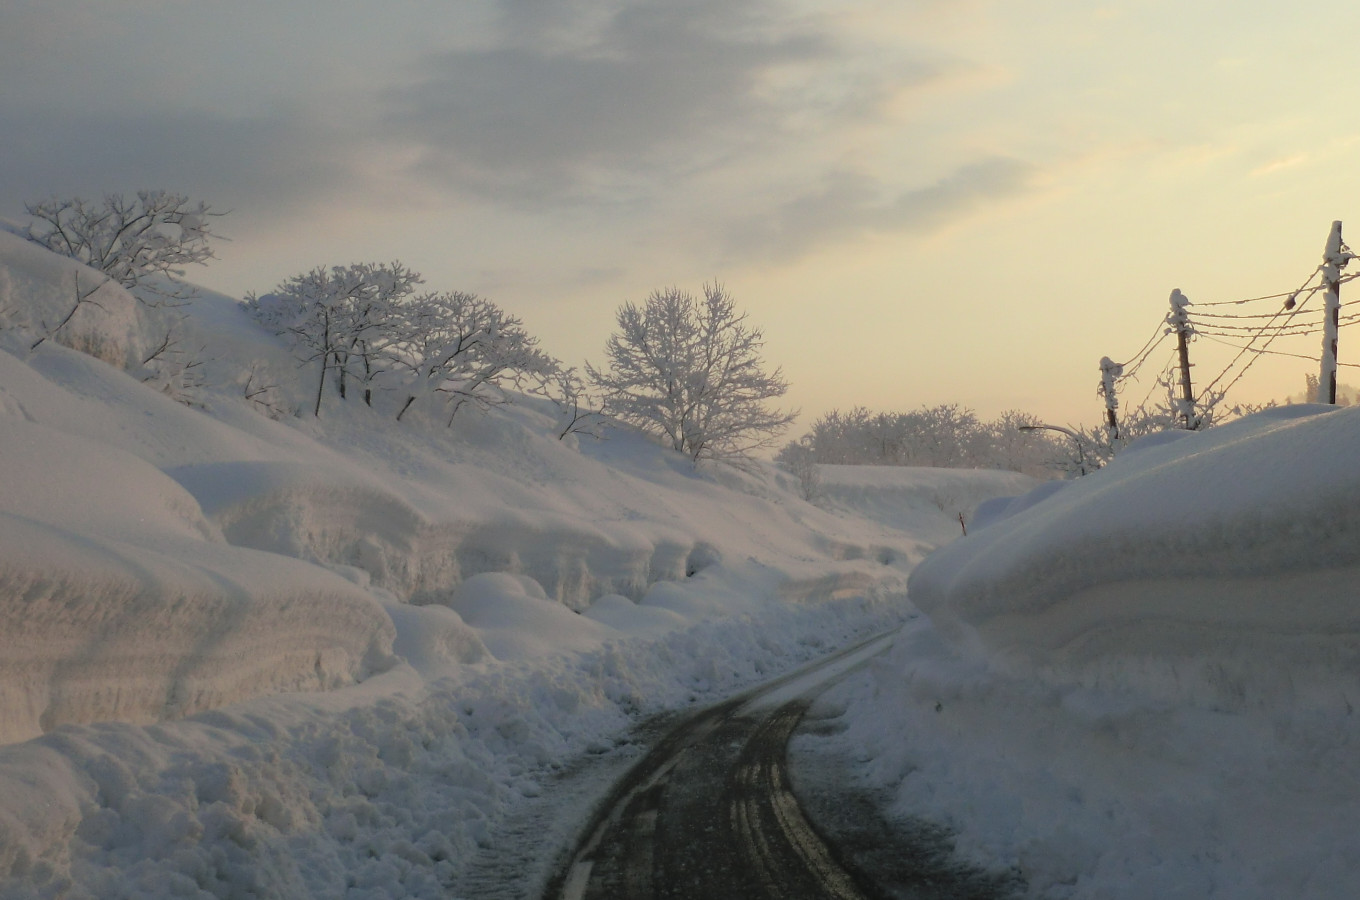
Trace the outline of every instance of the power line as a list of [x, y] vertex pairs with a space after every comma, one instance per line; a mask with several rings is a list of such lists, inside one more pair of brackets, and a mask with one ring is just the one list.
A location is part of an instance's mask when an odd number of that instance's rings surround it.
[[[1229, 363], [1227, 367], [1203, 390], [1202, 395], [1209, 395], [1212, 390], [1232, 369], [1245, 353], [1257, 351], [1253, 346], [1270, 325], [1269, 321], [1257, 335], [1253, 336], [1248, 342]], [[1227, 391], [1240, 380], [1263, 353], [1256, 352], [1246, 363], [1234, 378], [1219, 394], [1226, 395]], [[1281, 334], [1277, 333], [1269, 337], [1259, 350], [1264, 351]], [[1303, 306], [1313, 294], [1309, 293], [1299, 305], [1292, 312], [1301, 312]], [[1286, 310], [1276, 312], [1276, 316], [1284, 314]]]
[[[1318, 266], [1304, 280], [1296, 290], [1234, 300], [1195, 303], [1196, 311], [1190, 321], [1194, 334], [1238, 350], [1232, 360], [1201, 392], [1201, 397], [1207, 397], [1222, 380], [1229, 375], [1245, 354], [1253, 354], [1220, 393], [1221, 398], [1242, 378], [1260, 356], [1268, 354], [1306, 359], [1314, 357], [1268, 349], [1277, 338], [1316, 334], [1325, 324], [1318, 315], [1325, 317], [1324, 310], [1309, 310], [1304, 318], [1304, 307], [1311, 297], [1327, 288], [1324, 282], [1308, 287], [1325, 266]], [[1122, 367], [1126, 370], [1119, 378], [1120, 382], [1137, 378], [1137, 373], [1169, 333], [1164, 320], [1151, 337]], [[1199, 312], [1204, 308], [1232, 307], [1278, 299], [1285, 299], [1284, 307], [1269, 313]], [[1139, 406], [1144, 407], [1158, 386], [1165, 383], [1173, 361], [1169, 358]], [[1360, 312], [1339, 320], [1339, 327], [1360, 322]], [[1267, 320], [1261, 325], [1234, 325], [1233, 320]], [[1360, 271], [1340, 276], [1338, 284], [1360, 278]], [[1223, 338], [1239, 340], [1249, 335], [1246, 345], [1231, 343]], [[1286, 313], [1289, 319], [1279, 324], [1273, 324]], [[1360, 368], [1360, 364], [1340, 363], [1344, 367]], [[1264, 338], [1264, 343], [1258, 347], [1255, 342]]]
[[1130, 369], [1120, 378], [1129, 378], [1134, 377], [1136, 373], [1148, 356], [1159, 342], [1166, 337], [1168, 333], [1165, 327], [1165, 322], [1159, 322], [1156, 330], [1152, 336], [1138, 352], [1127, 362], [1123, 364], [1123, 368]]
[[[1274, 317], [1275, 313], [1230, 314], [1218, 313], [1209, 313], [1197, 312], [1193, 314], [1198, 318], [1220, 320], [1266, 319]], [[1309, 311], [1314, 314], [1321, 315], [1321, 310]], [[1310, 292], [1320, 290], [1321, 288], [1313, 288]]]
[[1299, 288], [1292, 292], [1280, 293], [1238, 300], [1206, 302], [1194, 304], [1203, 307], [1232, 306], [1272, 299], [1287, 298], [1300, 294], [1321, 270], [1321, 265], [1311, 272]]
[[[1225, 337], [1246, 336], [1240, 333], [1256, 333], [1261, 334], [1267, 332], [1281, 336], [1318, 334], [1322, 328], [1323, 322], [1307, 323], [1285, 323], [1275, 326], [1268, 325], [1257, 327], [1224, 325], [1213, 323], [1207, 326], [1192, 321], [1197, 334], [1214, 334]], [[1338, 328], [1360, 321], [1360, 312], [1339, 320]]]
[[[1311, 361], [1315, 361], [1315, 357], [1309, 355], [1277, 350], [1258, 348], [1250, 348], [1249, 352], [1268, 355], [1287, 357]], [[1205, 335], [1207, 339], [1219, 344], [1237, 349], [1243, 349], [1238, 345], [1219, 338]], [[1360, 368], [1360, 364], [1350, 363], [1338, 363], [1338, 365], [1345, 367]]]
[[[1143, 400], [1135, 408], [1145, 408], [1153, 393], [1157, 388], [1163, 384], [1163, 380], [1160, 376], [1154, 380]], [[1177, 349], [1173, 347], [1169, 356], [1161, 368], [1163, 373], [1169, 370], [1177, 353]]]

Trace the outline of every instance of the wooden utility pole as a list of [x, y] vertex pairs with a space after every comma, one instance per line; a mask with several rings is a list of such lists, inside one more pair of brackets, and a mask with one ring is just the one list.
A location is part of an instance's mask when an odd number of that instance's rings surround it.
[[1324, 284], [1324, 332], [1317, 402], [1335, 405], [1337, 398], [1337, 380], [1339, 317], [1340, 304], [1339, 291], [1341, 271], [1352, 256], [1342, 248], [1342, 221], [1333, 221], [1328, 239], [1321, 270]]
[[1171, 311], [1165, 319], [1177, 336], [1182, 396], [1178, 403], [1178, 414], [1186, 430], [1196, 430], [1199, 424], [1195, 415], [1195, 400], [1192, 390], [1188, 349], [1189, 338], [1193, 331], [1189, 322], [1188, 307], [1191, 303], [1179, 289], [1174, 289], [1170, 296]]
[[1116, 381], [1123, 373], [1123, 366], [1114, 362], [1108, 357], [1104, 357], [1100, 362], [1102, 377], [1100, 393], [1105, 400], [1106, 414], [1106, 426], [1107, 436], [1112, 450], [1117, 448], [1120, 435], [1117, 417], [1118, 401], [1116, 391]]

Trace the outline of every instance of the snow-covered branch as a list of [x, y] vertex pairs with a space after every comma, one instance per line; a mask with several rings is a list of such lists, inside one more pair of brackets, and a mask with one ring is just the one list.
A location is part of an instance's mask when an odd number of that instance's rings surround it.
[[[98, 270], [127, 289], [166, 300], [185, 300], [193, 296], [193, 288], [174, 282], [173, 276], [183, 276], [185, 264], [203, 264], [214, 255], [208, 240], [220, 237], [210, 231], [210, 220], [225, 214], [213, 212], [205, 202], [192, 203], [186, 196], [168, 192], [143, 190], [130, 199], [120, 194], [108, 194], [100, 204], [78, 198], [54, 199], [25, 205], [25, 210], [37, 220], [24, 228], [23, 236], [57, 253], [79, 261]], [[168, 284], [151, 276], [167, 276]]]
[[587, 365], [587, 374], [603, 394], [603, 411], [661, 437], [674, 449], [696, 460], [709, 457], [739, 458], [771, 445], [797, 414], [770, 408], [766, 402], [783, 395], [789, 386], [778, 369], [767, 373], [759, 353], [764, 341], [760, 329], [751, 328], [721, 285], [706, 285], [702, 302], [676, 287], [654, 292], [642, 307], [627, 302], [617, 313], [618, 330], [605, 345], [610, 367], [604, 371]]

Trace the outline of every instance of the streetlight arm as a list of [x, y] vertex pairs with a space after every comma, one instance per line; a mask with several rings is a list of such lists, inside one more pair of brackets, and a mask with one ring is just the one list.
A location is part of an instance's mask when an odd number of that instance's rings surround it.
[[1018, 426], [1019, 431], [1032, 432], [1040, 430], [1049, 430], [1065, 434], [1071, 438], [1077, 446], [1078, 454], [1078, 463], [1080, 472], [1083, 476], [1087, 474], [1085, 462], [1084, 444], [1080, 435], [1070, 428], [1046, 424], [1024, 425]]

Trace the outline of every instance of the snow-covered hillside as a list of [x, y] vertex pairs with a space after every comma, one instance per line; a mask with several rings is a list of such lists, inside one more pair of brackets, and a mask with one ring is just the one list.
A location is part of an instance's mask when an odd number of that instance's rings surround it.
[[1209, 431], [1157, 436], [1129, 449], [1106, 469], [1075, 482], [1046, 484], [1027, 496], [982, 504], [969, 536], [935, 553], [910, 575], [910, 596], [929, 617], [908, 625], [891, 656], [838, 695], [849, 728], [836, 740], [859, 760], [871, 755], [867, 782], [891, 793], [897, 815], [948, 822], [959, 830], [959, 848], [983, 866], [1013, 867], [1028, 883], [1031, 896], [1075, 898], [1349, 898], [1360, 892], [1360, 787], [1355, 757], [1360, 727], [1360, 476], [1345, 461], [1360, 458], [1360, 410], [1305, 406], [1271, 410]]
[[[206, 294], [180, 310], [152, 309], [111, 285], [53, 335], [89, 271], [0, 231], [0, 723], [0, 858], [0, 896], [444, 897], [508, 812], [536, 797], [561, 765], [614, 747], [640, 717], [718, 696], [907, 616], [905, 575], [983, 497], [1020, 490], [1027, 480], [988, 472], [953, 476], [947, 498], [919, 471], [895, 474], [905, 509], [855, 511], [870, 475], [843, 474], [825, 510], [802, 502], [788, 477], [763, 464], [746, 473], [717, 465], [699, 468], [630, 431], [560, 440], [550, 404], [528, 396], [494, 412], [462, 411], [453, 427], [417, 405], [397, 424], [391, 402], [328, 401], [319, 419], [311, 415], [312, 377], [233, 299]], [[177, 353], [146, 360], [170, 336]], [[544, 873], [531, 868], [516, 874], [528, 885]]]

